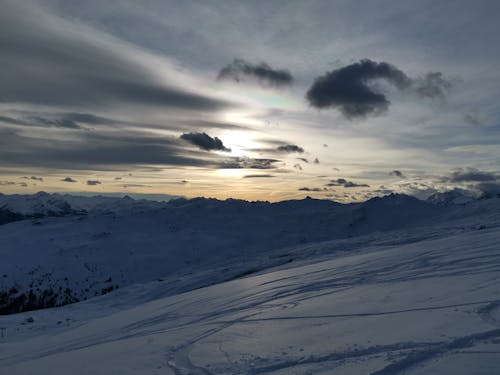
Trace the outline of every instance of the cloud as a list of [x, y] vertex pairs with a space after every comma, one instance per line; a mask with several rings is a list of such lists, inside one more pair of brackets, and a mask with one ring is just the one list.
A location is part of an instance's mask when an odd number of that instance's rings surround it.
[[33, 121], [38, 124], [48, 126], [71, 129], [81, 129], [81, 128], [78, 124], [71, 120], [66, 118], [60, 119], [51, 119], [40, 117], [32, 117]]
[[315, 192], [319, 192], [327, 190], [328, 189], [322, 188], [315, 188], [303, 187], [298, 189], [298, 190], [301, 191]]
[[299, 163], [295, 163], [297, 164], [293, 165], [293, 168], [300, 170], [301, 170], [303, 169], [301, 165]]
[[439, 192], [438, 188], [431, 182], [427, 183], [417, 182], [404, 182], [406, 183], [399, 184], [397, 188], [397, 193], [402, 193], [416, 197], [420, 199], [426, 199], [430, 196], [434, 194]]
[[23, 182], [19, 182], [19, 183], [11, 181], [0, 181], [0, 186], [16, 186], [27, 187], [28, 185], [27, 183]]
[[67, 177], [63, 179], [60, 181], [71, 183], [75, 183], [78, 181], [70, 177]]
[[320, 162], [318, 158], [316, 157], [313, 161], [314, 164], [320, 164]]
[[230, 152], [231, 150], [223, 145], [222, 141], [217, 137], [212, 138], [208, 134], [204, 133], [185, 133], [180, 136], [180, 138], [204, 150], [210, 151], [214, 150], [221, 151]]
[[388, 175], [401, 178], [405, 178], [405, 176], [401, 171], [397, 170], [394, 170], [388, 173], [390, 174]]
[[483, 125], [483, 124], [485, 120], [481, 114], [476, 111], [472, 111], [474, 112], [465, 113], [463, 117], [465, 122], [469, 124], [474, 126], [478, 126]]
[[22, 118], [17, 118], [5, 116], [0, 116], [0, 121], [12, 125], [28, 126], [45, 127], [51, 127], [71, 129], [82, 129], [78, 124], [71, 120], [66, 118], [58, 119], [52, 119], [43, 117], [35, 116], [28, 117]]
[[364, 187], [369, 187], [369, 185], [365, 184], [360, 184], [350, 181], [347, 180], [343, 178], [337, 178], [339, 179], [331, 180], [328, 184], [327, 182], [326, 186], [341, 186], [345, 188]]
[[305, 150], [301, 147], [293, 144], [290, 144], [286, 145], [280, 146], [275, 149], [279, 152], [288, 153], [303, 153], [304, 151]]
[[102, 182], [97, 180], [87, 180], [86, 184], [90, 186], [93, 186], [102, 184]]
[[305, 163], [309, 163], [309, 160], [305, 158], [299, 157], [301, 158], [297, 158], [297, 160], [300, 160], [304, 162]]
[[293, 83], [294, 79], [289, 71], [280, 69], [275, 69], [263, 62], [259, 64], [253, 64], [241, 59], [234, 59], [233, 62], [222, 68], [219, 72], [217, 79], [220, 80], [232, 80], [236, 82], [240, 82], [248, 78], [255, 80], [262, 85], [278, 87], [290, 85]]
[[448, 80], [444, 78], [442, 72], [429, 72], [423, 77], [414, 79], [412, 83], [412, 89], [419, 97], [429, 98], [444, 97], [447, 92], [452, 88], [452, 83]]
[[252, 169], [273, 169], [280, 160], [271, 158], [229, 157], [201, 149], [197, 150], [187, 146], [186, 141], [178, 137], [159, 136], [155, 133], [119, 129], [90, 131], [76, 133], [72, 139], [53, 139], [34, 136], [0, 128], [0, 165], [9, 168], [36, 167], [48, 169], [107, 171], [125, 171], [133, 167], [171, 166], [180, 168], [185, 167], [195, 167], [211, 169], [247, 168]]
[[[269, 140], [267, 141], [262, 141], [271, 144], [275, 144], [279, 146], [275, 147], [271, 147], [255, 148], [248, 149], [248, 151], [263, 153], [279, 154], [282, 153], [303, 153], [304, 149], [298, 145], [285, 143], [285, 142], [273, 140]], [[301, 159], [303, 158], [298, 158]]]
[[388, 110], [390, 102], [384, 93], [380, 92], [373, 84], [376, 80], [383, 80], [400, 90], [412, 92], [421, 97], [434, 97], [443, 96], [445, 91], [452, 85], [438, 72], [429, 73], [422, 78], [411, 79], [400, 69], [386, 62], [375, 62], [369, 59], [364, 59], [356, 63], [328, 72], [317, 78], [306, 94], [307, 99], [311, 106], [318, 108], [334, 108], [339, 110], [346, 118], [351, 119], [381, 114]]
[[24, 176], [20, 178], [25, 179], [32, 180], [36, 181], [43, 182], [43, 178], [41, 177], [34, 176], [28, 177], [29, 176]]
[[461, 168], [452, 172], [451, 175], [443, 178], [444, 181], [457, 183], [464, 182], [482, 182], [495, 181], [500, 177], [497, 173], [482, 171], [475, 168]]
[[253, 174], [249, 175], [246, 175], [242, 178], [273, 178], [276, 176], [269, 174]]
[[[0, 100], [5, 103], [26, 103], [40, 105], [75, 107], [122, 105], [160, 106], [164, 108], [205, 112], [218, 110], [232, 105], [226, 101], [202, 94], [196, 89], [165, 81], [157, 70], [150, 68], [158, 64], [158, 59], [154, 56], [117, 40], [107, 35], [73, 22], [69, 22], [47, 13], [45, 8], [26, 2], [8, 2], [3, 4], [0, 16], [0, 49], [2, 53], [3, 72], [0, 76]], [[169, 65], [165, 62], [165, 68], [170, 69]]]
[[496, 182], [482, 182], [473, 186], [473, 189], [479, 191], [482, 198], [500, 197], [500, 183]]
[[234, 157], [229, 159], [224, 163], [219, 166], [219, 168], [224, 169], [271, 169], [275, 168], [275, 163], [279, 162], [279, 160], [273, 159], [258, 158], [238, 157]]
[[216, 168], [227, 160], [205, 151], [197, 151], [185, 147], [185, 143], [178, 138], [170, 137], [160, 137], [155, 133], [121, 130], [81, 132], [68, 139], [51, 138], [49, 133], [46, 137], [34, 136], [13, 131], [6, 132], [0, 131], [0, 157], [1, 165], [7, 167], [21, 167], [25, 166], [58, 169], [123, 170], [133, 165], [165, 165]]
[[76, 123], [80, 123], [94, 125], [102, 124], [103, 125], [112, 125], [117, 123], [116, 120], [105, 117], [99, 116], [89, 113], [79, 113], [75, 112], [73, 113], [66, 113], [62, 116], [64, 120], [71, 121]]

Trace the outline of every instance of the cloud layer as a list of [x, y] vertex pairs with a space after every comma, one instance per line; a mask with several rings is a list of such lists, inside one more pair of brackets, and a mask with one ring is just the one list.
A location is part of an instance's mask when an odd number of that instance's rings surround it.
[[28, 2], [6, 2], [3, 6], [0, 15], [0, 49], [2, 53], [2, 65], [9, 67], [9, 74], [0, 74], [0, 101], [6, 103], [26, 103], [38, 105], [103, 107], [107, 105], [130, 104], [148, 106], [160, 106], [182, 110], [212, 111], [228, 107], [229, 103], [202, 94], [190, 89], [167, 83], [148, 68], [145, 60], [150, 59], [150, 64], [154, 64], [154, 58], [147, 55], [104, 35], [92, 34], [91, 30], [78, 26], [72, 25], [56, 17], [43, 12]]

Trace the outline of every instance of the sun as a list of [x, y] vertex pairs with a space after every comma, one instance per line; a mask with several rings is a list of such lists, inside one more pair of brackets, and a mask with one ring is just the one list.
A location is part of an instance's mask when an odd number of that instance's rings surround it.
[[259, 143], [254, 140], [250, 132], [244, 131], [236, 131], [232, 130], [230, 131], [225, 131], [221, 132], [220, 137], [226, 147], [231, 149], [230, 155], [236, 157], [241, 157], [248, 156], [252, 149], [259, 147]]

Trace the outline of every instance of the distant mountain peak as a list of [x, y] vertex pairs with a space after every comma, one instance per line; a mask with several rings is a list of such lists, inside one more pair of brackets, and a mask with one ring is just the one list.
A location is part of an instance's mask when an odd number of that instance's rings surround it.
[[461, 189], [455, 189], [444, 192], [439, 192], [432, 195], [427, 199], [427, 202], [438, 205], [443, 205], [466, 204], [470, 202], [475, 200], [475, 198], [467, 192]]

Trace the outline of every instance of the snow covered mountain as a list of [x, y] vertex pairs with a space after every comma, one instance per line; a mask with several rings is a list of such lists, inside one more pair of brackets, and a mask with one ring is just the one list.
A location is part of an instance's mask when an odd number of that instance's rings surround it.
[[436, 193], [430, 196], [427, 200], [428, 202], [439, 205], [462, 204], [466, 204], [475, 200], [474, 196], [467, 192], [457, 188], [446, 192]]
[[[0, 324], [4, 336], [0, 341], [0, 368], [9, 373], [95, 373], [250, 374], [331, 373], [349, 374], [444, 373], [498, 373], [499, 369], [494, 353], [500, 349], [500, 290], [497, 282], [500, 275], [500, 199], [460, 201], [436, 200], [423, 201], [403, 195], [392, 195], [350, 205], [312, 199], [273, 203], [207, 199], [179, 199], [168, 202], [153, 202], [114, 198], [90, 198], [37, 194], [37, 199], [1, 196], [13, 214], [34, 215], [52, 206], [69, 207], [57, 214], [0, 225], [0, 298], [2, 313]], [[26, 311], [67, 304], [56, 308]]]
[[[175, 274], [181, 275], [221, 268], [219, 281], [233, 278], [253, 267], [249, 265], [259, 261], [258, 269], [265, 267], [266, 262], [273, 265], [277, 262], [268, 257], [274, 252], [320, 242], [352, 238], [359, 240], [410, 229], [412, 235], [432, 231], [438, 226], [452, 231], [462, 230], [468, 226], [483, 227], [498, 220], [498, 210], [483, 210], [483, 206], [500, 207], [500, 200], [475, 201], [465, 206], [436, 205], [403, 195], [391, 195], [381, 198], [375, 198], [360, 204], [341, 204], [325, 200], [308, 199], [275, 203], [234, 200], [221, 201], [213, 199], [179, 199], [168, 202], [136, 201], [130, 198], [84, 197], [39, 193], [33, 196], [4, 196], [8, 206], [18, 217], [16, 222], [0, 226], [0, 256], [4, 260], [0, 265], [0, 313], [10, 313], [66, 304], [83, 300], [137, 283], [147, 282]], [[243, 259], [246, 263], [243, 268], [233, 267]], [[20, 220], [29, 214], [38, 220]], [[205, 285], [188, 278], [197, 287]], [[474, 219], [474, 224], [470, 224], [470, 216]]]
[[[103, 196], [83, 196], [64, 194], [51, 194], [44, 192], [39, 192], [32, 195], [5, 195], [0, 193], [0, 215], [4, 215], [8, 212], [17, 217], [15, 221], [21, 219], [68, 216], [75, 215], [84, 215], [88, 213], [106, 213], [126, 211], [140, 211], [162, 206], [161, 202], [149, 200], [136, 200], [126, 196], [122, 198]], [[4, 220], [1, 224], [11, 222], [8, 220]]]

